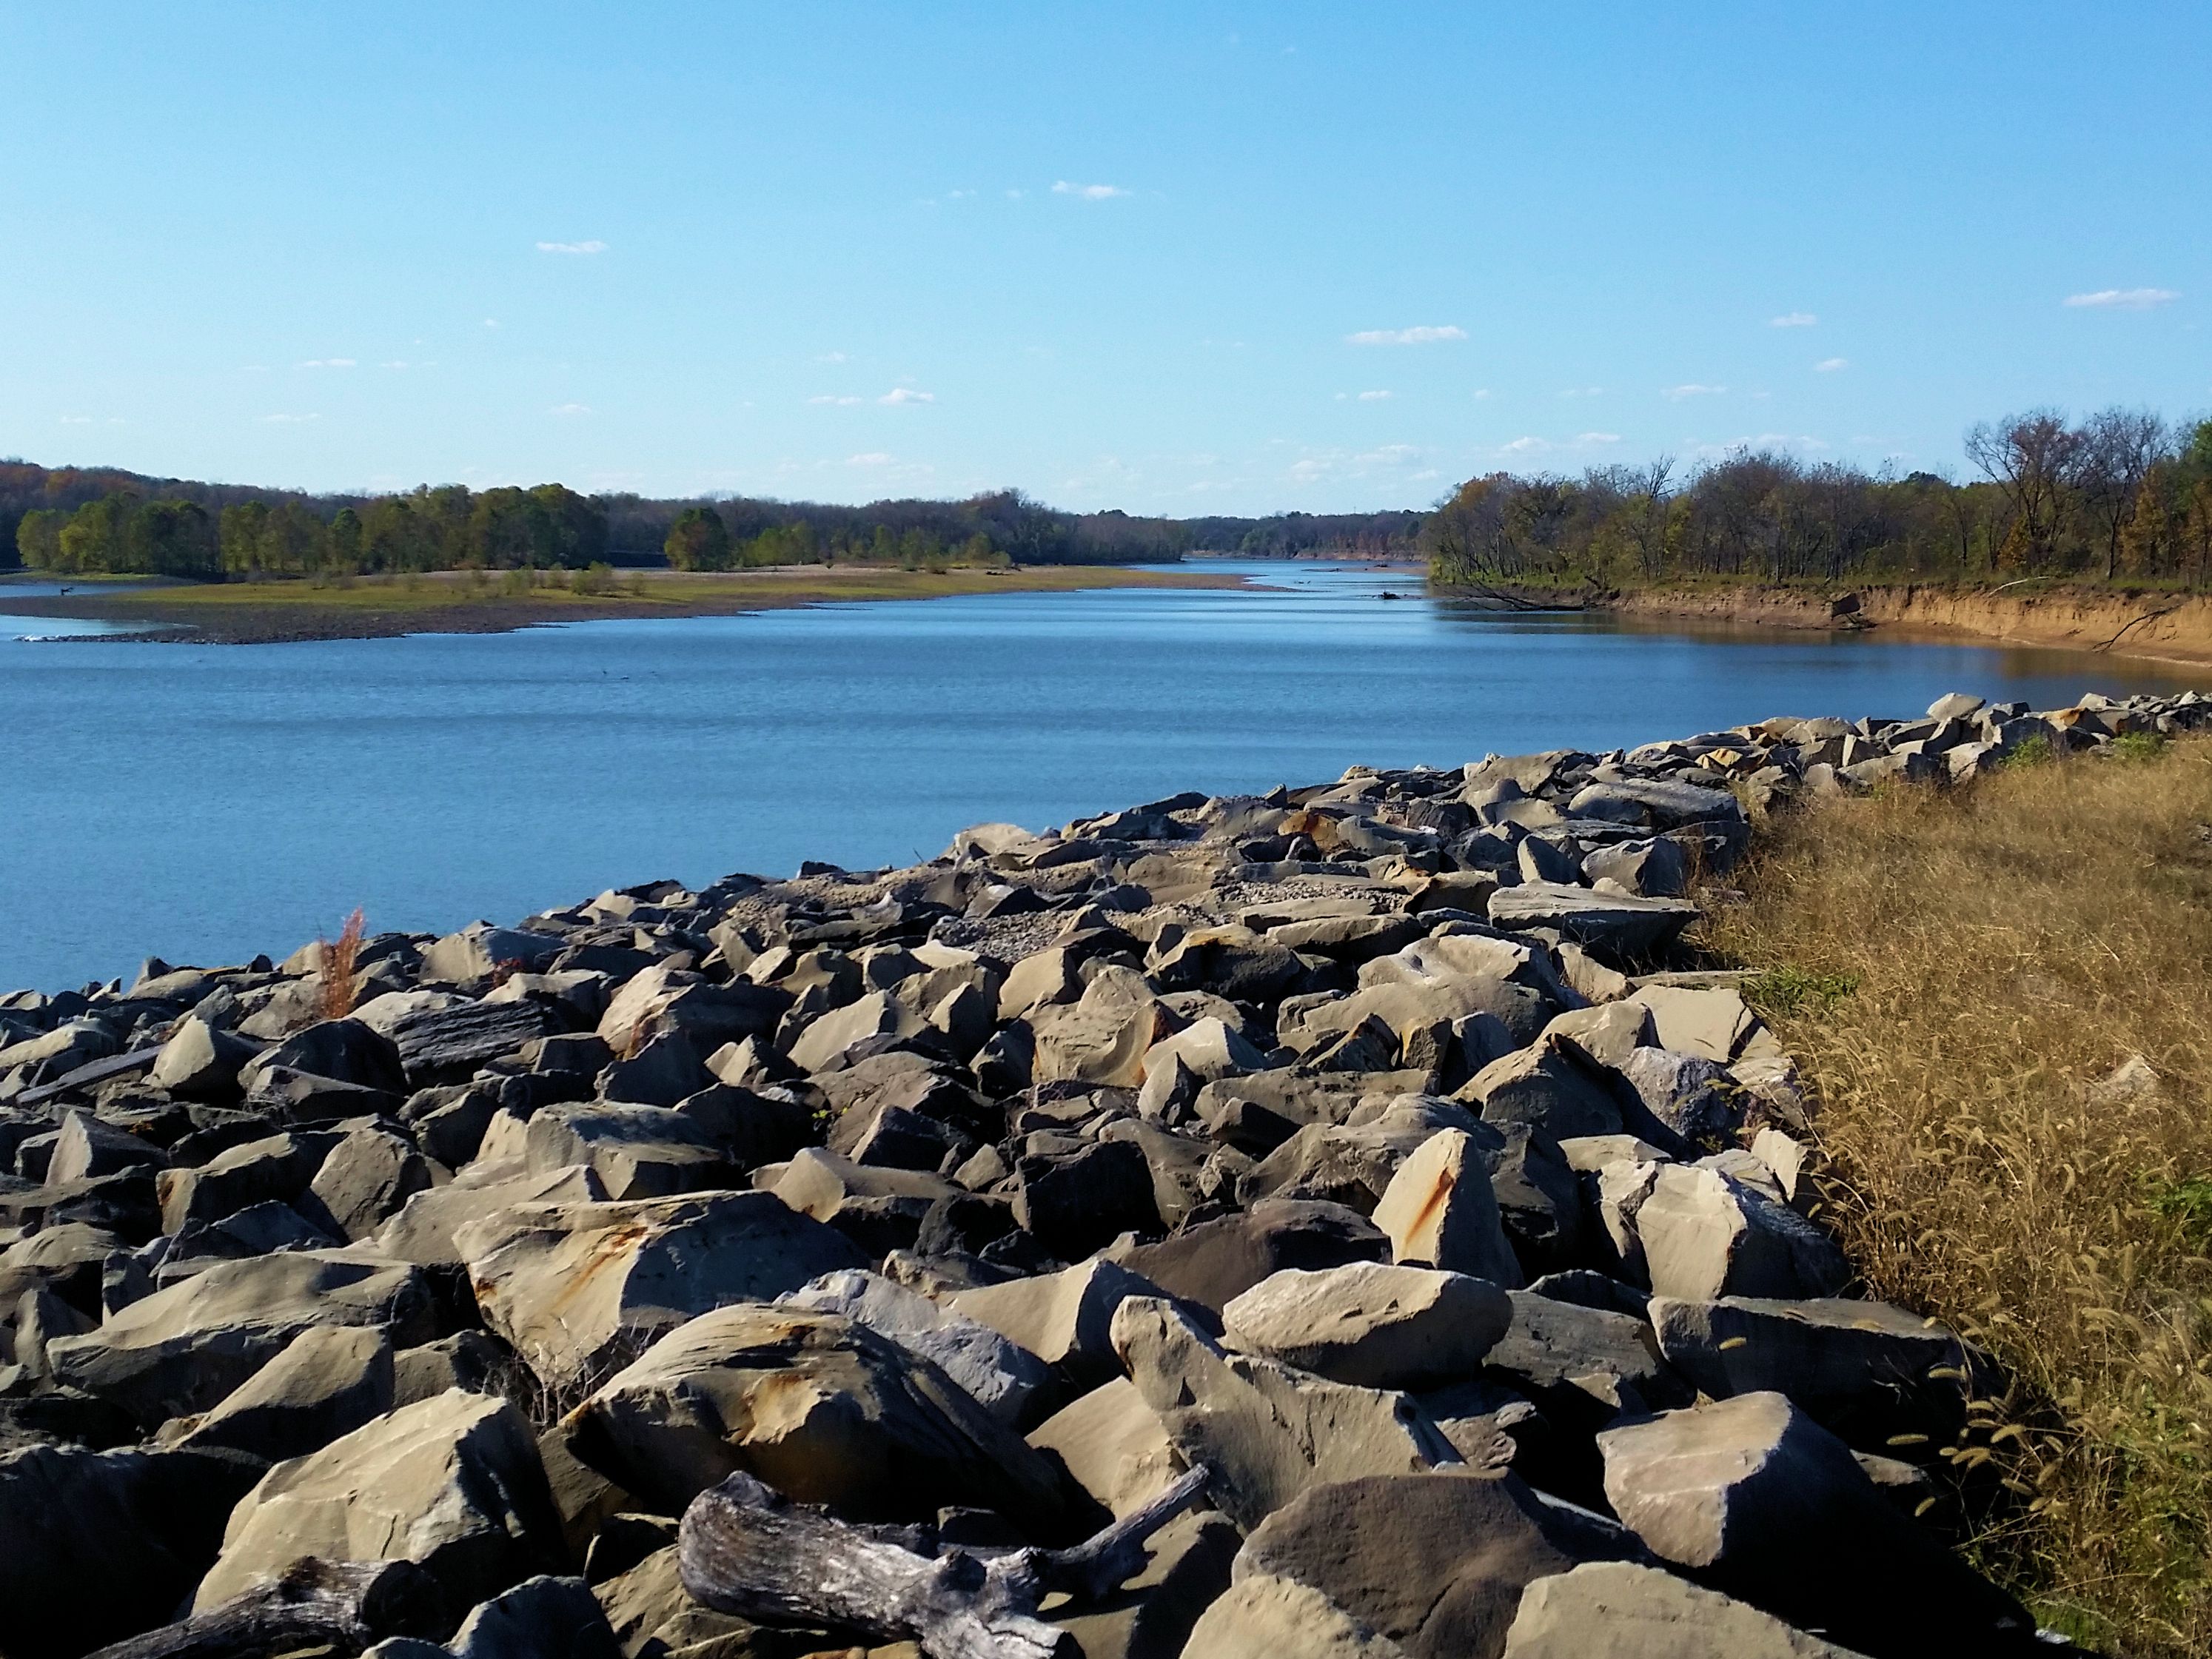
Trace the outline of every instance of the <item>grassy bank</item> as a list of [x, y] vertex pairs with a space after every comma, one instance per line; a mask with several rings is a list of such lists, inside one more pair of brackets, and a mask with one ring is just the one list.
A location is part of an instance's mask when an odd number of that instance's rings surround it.
[[1703, 939], [1720, 957], [1765, 970], [1759, 1001], [1820, 1090], [1826, 1203], [1871, 1291], [1972, 1329], [2017, 1378], [2011, 1399], [1988, 1402], [1958, 1460], [2003, 1477], [2002, 1507], [1983, 1519], [1972, 1548], [2051, 1624], [2114, 1650], [2174, 1656], [2212, 1651], [2212, 741], [2136, 741], [2124, 758], [2019, 765], [1956, 793], [1904, 788], [1812, 809], [1775, 825], [1741, 881], [1747, 900], [1718, 909]]
[[620, 617], [726, 615], [823, 603], [938, 598], [985, 593], [1131, 587], [1215, 587], [1239, 586], [1239, 579], [1212, 574], [1145, 570], [1097, 565], [909, 570], [895, 567], [817, 565], [721, 573], [629, 571], [602, 574], [539, 574], [465, 571], [362, 578], [343, 582], [296, 580], [172, 586], [69, 596], [14, 599], [0, 587], [0, 607], [15, 614], [85, 617], [164, 627], [173, 637], [230, 643], [389, 636], [413, 633], [503, 631], [538, 623]]

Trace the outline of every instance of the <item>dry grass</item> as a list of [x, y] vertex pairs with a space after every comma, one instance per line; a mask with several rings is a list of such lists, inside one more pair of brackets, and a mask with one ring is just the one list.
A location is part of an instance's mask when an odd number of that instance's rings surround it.
[[349, 916], [337, 941], [319, 940], [319, 1012], [323, 1019], [341, 1019], [351, 1013], [357, 996], [356, 967], [365, 931], [364, 912], [358, 906]]
[[[1905, 788], [1823, 806], [1777, 823], [1741, 882], [1747, 901], [1716, 910], [1702, 943], [1723, 957], [1767, 970], [1765, 1010], [1818, 1088], [1829, 1209], [1872, 1293], [1938, 1315], [1975, 1334], [2012, 1371], [2011, 1396], [1984, 1403], [1954, 1465], [2001, 1478], [1968, 1547], [2053, 1625], [2084, 1640], [2145, 1656], [2212, 1652], [2212, 741], [2136, 743], [2121, 757], [2020, 766], [1955, 793]], [[2098, 1086], [2136, 1054], [2158, 1073], [2148, 1087]]]

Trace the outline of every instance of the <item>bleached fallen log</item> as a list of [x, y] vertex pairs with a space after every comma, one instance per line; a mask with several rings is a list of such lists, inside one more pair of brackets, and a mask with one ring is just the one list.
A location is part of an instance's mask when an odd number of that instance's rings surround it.
[[930, 1659], [1054, 1659], [1072, 1648], [1064, 1632], [1035, 1616], [1046, 1595], [1060, 1591], [1077, 1601], [1098, 1600], [1141, 1569], [1151, 1535], [1193, 1505], [1206, 1484], [1206, 1470], [1194, 1468], [1142, 1508], [1071, 1549], [1055, 1551], [1027, 1548], [993, 1553], [959, 1548], [935, 1549], [927, 1529], [859, 1525], [841, 1521], [822, 1508], [795, 1504], [750, 1476], [738, 1474], [695, 1498], [683, 1517], [678, 1542], [679, 1572], [687, 1592], [703, 1605], [738, 1616], [844, 1628], [879, 1641], [916, 1640]]

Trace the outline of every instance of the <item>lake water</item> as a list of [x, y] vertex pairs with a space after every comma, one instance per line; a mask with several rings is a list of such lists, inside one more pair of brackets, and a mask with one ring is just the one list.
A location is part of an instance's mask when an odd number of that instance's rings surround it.
[[503, 634], [230, 647], [118, 642], [21, 643], [16, 636], [73, 631], [53, 618], [0, 618], [0, 986], [52, 988], [131, 972], [143, 954], [205, 964], [286, 952], [363, 906], [371, 928], [452, 929], [481, 915], [501, 921], [653, 878], [702, 882], [737, 869], [788, 874], [803, 857], [864, 867], [933, 856], [963, 824], [1000, 818], [1038, 828], [1193, 787], [1218, 793], [1335, 777], [1348, 763], [1455, 765], [1488, 752], [1635, 744], [1780, 714], [1908, 714], [1954, 688], [2054, 707], [2087, 690], [2173, 689], [2183, 681], [2137, 664], [2050, 653], [1819, 635], [1724, 636], [1624, 629], [1576, 616], [1501, 616], [1418, 597], [1419, 578], [1356, 568], [1224, 563], [1281, 591], [1115, 590], [828, 606], [736, 617], [588, 623]]

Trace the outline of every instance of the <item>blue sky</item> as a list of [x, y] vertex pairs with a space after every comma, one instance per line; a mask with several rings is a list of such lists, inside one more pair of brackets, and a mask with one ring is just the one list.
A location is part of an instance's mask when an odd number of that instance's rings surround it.
[[1431, 5], [117, 5], [0, 4], [0, 455], [316, 489], [562, 480], [576, 487], [855, 500], [1018, 485], [1059, 505], [1181, 514], [1422, 506], [1471, 473], [1711, 455], [1747, 441], [1868, 463], [1957, 469], [1964, 426], [2026, 405], [2212, 408], [2207, 336], [2212, 6]]

